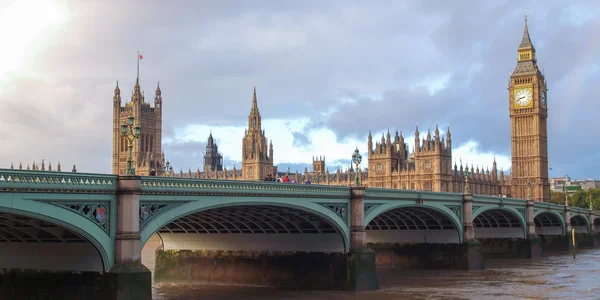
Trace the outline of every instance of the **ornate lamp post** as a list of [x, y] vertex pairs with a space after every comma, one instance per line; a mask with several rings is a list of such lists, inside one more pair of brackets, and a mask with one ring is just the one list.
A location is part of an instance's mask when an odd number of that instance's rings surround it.
[[531, 200], [531, 186], [532, 186], [531, 182], [528, 182], [528, 193], [527, 200]]
[[135, 171], [133, 167], [132, 151], [133, 145], [134, 140], [138, 138], [141, 132], [141, 128], [138, 123], [133, 127], [135, 121], [133, 115], [130, 115], [127, 119], [127, 123], [123, 123], [121, 126], [121, 132], [123, 137], [125, 137], [128, 143], [128, 155], [126, 171], [126, 175], [134, 175]]
[[468, 165], [463, 172], [464, 178], [465, 176], [465, 182], [464, 193], [466, 194], [470, 194], [470, 190], [469, 181], [468, 181], [470, 173], [469, 172]]
[[167, 159], [165, 166], [164, 167], [164, 175], [165, 177], [169, 177], [172, 176], [173, 172], [173, 168], [174, 167], [170, 166], [170, 162]]
[[352, 156], [352, 161], [355, 165], [356, 166], [355, 177], [355, 183], [354, 181], [355, 186], [360, 186], [359, 169], [359, 164], [361, 163], [362, 159], [362, 157], [359, 152], [358, 148], [356, 148]]

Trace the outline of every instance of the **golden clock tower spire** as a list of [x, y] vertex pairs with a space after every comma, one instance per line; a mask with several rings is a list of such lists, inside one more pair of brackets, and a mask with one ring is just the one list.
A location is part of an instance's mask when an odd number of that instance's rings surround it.
[[523, 36], [518, 51], [517, 66], [510, 76], [509, 91], [509, 111], [511, 127], [512, 172], [511, 179], [512, 190], [511, 197], [527, 199], [529, 186], [531, 186], [531, 199], [538, 201], [546, 201], [550, 199], [550, 190], [548, 178], [547, 116], [547, 105], [546, 98], [547, 88], [544, 76], [538, 68], [533, 44], [530, 38], [527, 22], [527, 15], [525, 15], [525, 24]]

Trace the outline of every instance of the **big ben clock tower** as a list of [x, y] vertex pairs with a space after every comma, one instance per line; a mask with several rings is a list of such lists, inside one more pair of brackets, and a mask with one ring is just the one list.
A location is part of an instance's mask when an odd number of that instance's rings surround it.
[[550, 197], [550, 189], [548, 177], [547, 115], [547, 88], [545, 79], [538, 67], [536, 59], [536, 52], [529, 35], [527, 23], [527, 16], [525, 16], [525, 25], [522, 40], [518, 50], [518, 64], [510, 76], [509, 91], [509, 109], [511, 128], [512, 174], [511, 173], [512, 197], [526, 199], [530, 198], [536, 201], [548, 201]]

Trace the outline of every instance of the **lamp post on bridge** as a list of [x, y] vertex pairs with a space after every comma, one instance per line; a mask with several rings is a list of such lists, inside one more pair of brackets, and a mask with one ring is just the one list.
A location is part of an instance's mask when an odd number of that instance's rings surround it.
[[355, 186], [359, 186], [361, 185], [360, 181], [359, 172], [358, 173], [359, 167], [360, 162], [361, 164], [362, 158], [362, 157], [359, 152], [358, 148], [356, 148], [352, 156], [352, 161], [355, 165], [356, 166], [355, 170], [355, 180], [354, 184]]
[[167, 160], [165, 165], [164, 168], [164, 175], [165, 177], [169, 177], [172, 176], [173, 172], [173, 168], [174, 167], [170, 166], [170, 162]]
[[133, 167], [132, 151], [133, 145], [134, 140], [138, 138], [141, 132], [141, 128], [139, 125], [139, 123], [134, 126], [135, 117], [131, 114], [127, 119], [127, 123], [123, 123], [121, 126], [121, 132], [123, 137], [125, 137], [128, 143], [128, 154], [126, 172], [127, 175], [134, 175], [135, 171]]
[[531, 186], [532, 186], [531, 182], [528, 182], [528, 191], [527, 200], [531, 200]]

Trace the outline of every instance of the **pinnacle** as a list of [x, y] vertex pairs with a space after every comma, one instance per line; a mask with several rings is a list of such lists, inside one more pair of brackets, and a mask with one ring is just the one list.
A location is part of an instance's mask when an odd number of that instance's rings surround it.
[[524, 31], [521, 43], [519, 47], [520, 48], [528, 48], [533, 47], [528, 30], [527, 19], [527, 15], [525, 12], [525, 22]]

